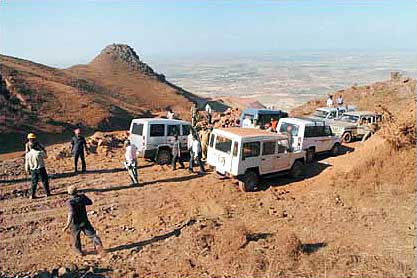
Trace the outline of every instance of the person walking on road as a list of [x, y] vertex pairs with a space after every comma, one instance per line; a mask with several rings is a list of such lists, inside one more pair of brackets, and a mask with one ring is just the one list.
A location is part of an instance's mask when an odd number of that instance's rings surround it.
[[125, 162], [124, 164], [126, 169], [127, 169], [132, 182], [132, 186], [136, 186], [140, 183], [138, 182], [137, 163], [137, 157], [136, 155], [137, 149], [135, 145], [131, 144], [130, 140], [126, 140], [125, 143], [126, 150], [125, 151]]
[[171, 163], [173, 171], [174, 170], [176, 170], [176, 165], [178, 160], [181, 169], [185, 169], [184, 163], [182, 162], [181, 158], [181, 154], [180, 143], [178, 137], [178, 135], [175, 135], [174, 140], [172, 151], [172, 159]]
[[95, 230], [89, 221], [86, 210], [86, 206], [91, 205], [93, 202], [87, 196], [83, 194], [79, 194], [76, 186], [72, 185], [67, 188], [67, 193], [72, 197], [66, 201], [66, 205], [68, 209], [68, 213], [67, 222], [63, 230], [65, 233], [69, 228], [72, 236], [73, 244], [73, 248], [76, 253], [80, 255], [84, 255], [81, 244], [81, 231], [88, 237], [92, 240], [95, 250], [100, 253], [104, 252], [103, 246], [101, 240], [97, 235]]
[[51, 195], [49, 187], [49, 180], [45, 165], [44, 159], [46, 158], [45, 151], [41, 150], [39, 145], [33, 145], [30, 150], [25, 156], [25, 171], [29, 174], [31, 174], [31, 183], [32, 181], [29, 198], [31, 199], [35, 199], [36, 190], [39, 180], [41, 180], [47, 197]]
[[205, 172], [205, 170], [203, 164], [201, 160], [201, 145], [196, 135], [193, 135], [191, 157], [190, 155], [189, 170], [191, 172], [193, 172], [193, 166], [194, 160], [196, 160], [200, 168], [200, 174], [204, 174]]
[[85, 138], [81, 135], [81, 130], [78, 128], [74, 130], [74, 134], [75, 134], [72, 138], [71, 144], [72, 146], [72, 152], [74, 156], [74, 172], [78, 174], [78, 169], [77, 164], [78, 166], [78, 160], [81, 159], [82, 167], [82, 173], [86, 173], [86, 164], [85, 160], [84, 151], [85, 150], [87, 155], [88, 155], [88, 151], [86, 147], [86, 142]]

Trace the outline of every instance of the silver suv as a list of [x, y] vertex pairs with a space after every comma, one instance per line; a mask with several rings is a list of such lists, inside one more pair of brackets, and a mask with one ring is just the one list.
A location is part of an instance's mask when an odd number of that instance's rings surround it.
[[363, 137], [369, 130], [369, 126], [377, 123], [379, 119], [378, 115], [376, 113], [368, 111], [354, 111], [344, 113], [340, 119], [329, 122], [333, 132], [341, 138], [343, 142], [349, 143], [354, 139], [359, 139]]

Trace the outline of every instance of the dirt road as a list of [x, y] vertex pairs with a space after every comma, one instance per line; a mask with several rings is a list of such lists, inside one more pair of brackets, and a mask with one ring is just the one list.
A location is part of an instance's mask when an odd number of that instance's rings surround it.
[[[213, 171], [202, 177], [184, 170], [172, 171], [168, 166], [159, 166], [141, 160], [139, 170], [141, 187], [135, 189], [129, 185], [129, 178], [122, 166], [122, 149], [118, 149], [112, 157], [93, 155], [87, 156], [88, 174], [72, 175], [72, 158], [54, 159], [52, 155], [46, 162], [51, 176], [52, 198], [31, 200], [23, 196], [29, 186], [29, 181], [18, 179], [1, 184], [0, 229], [2, 262], [0, 270], [9, 273], [27, 272], [31, 273], [45, 269], [50, 271], [55, 267], [76, 265], [80, 270], [79, 275], [89, 270], [98, 277], [333, 277], [408, 277], [415, 276], [415, 151], [390, 153], [382, 139], [377, 136], [366, 144], [353, 143], [349, 153], [335, 157], [321, 156], [318, 161], [309, 166], [307, 178], [297, 181], [284, 177], [262, 181], [257, 192], [241, 193], [232, 180], [219, 180]], [[108, 253], [101, 257], [93, 253], [91, 243], [83, 237], [83, 243], [89, 253], [83, 257], [76, 256], [69, 244], [69, 235], [61, 231], [66, 219], [66, 186], [75, 184], [95, 202], [89, 209], [90, 219], [101, 237]], [[382, 153], [389, 162], [381, 163], [375, 156], [375, 152]]]

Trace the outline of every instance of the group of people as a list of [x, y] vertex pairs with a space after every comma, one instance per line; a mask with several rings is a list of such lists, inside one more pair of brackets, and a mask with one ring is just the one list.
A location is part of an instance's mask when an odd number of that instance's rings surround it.
[[[344, 99], [342, 95], [339, 95], [336, 100], [336, 108], [340, 108], [343, 107], [344, 103]], [[326, 106], [330, 108], [334, 107], [335, 105], [333, 98], [333, 95], [329, 95], [327, 100], [326, 101]]]
[[[64, 232], [69, 230], [72, 236], [72, 246], [75, 252], [80, 255], [84, 255], [81, 244], [81, 232], [87, 235], [92, 241], [97, 252], [102, 253], [104, 252], [103, 246], [101, 240], [88, 219], [86, 206], [91, 205], [92, 201], [84, 194], [79, 193], [76, 186], [73, 185], [67, 188], [67, 192], [71, 197], [65, 202], [68, 209], [67, 222], [63, 229]], [[45, 147], [37, 140], [37, 136], [33, 133], [29, 133], [27, 137], [28, 141], [25, 145], [25, 171], [31, 175], [31, 187], [29, 193], [29, 199], [36, 199], [36, 191], [39, 180], [41, 179], [47, 198], [52, 195], [49, 187], [49, 180], [45, 165], [45, 161], [47, 154]], [[81, 134], [80, 129], [76, 129], [71, 140], [71, 148], [74, 159], [74, 171], [77, 175], [78, 171], [77, 164], [81, 158], [81, 165], [82, 173], [86, 173], [86, 165], [84, 152], [88, 152], [85, 139]]]

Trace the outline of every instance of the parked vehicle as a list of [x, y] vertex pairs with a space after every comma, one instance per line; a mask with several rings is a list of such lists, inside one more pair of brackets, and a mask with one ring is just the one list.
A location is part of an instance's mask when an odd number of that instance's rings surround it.
[[246, 109], [242, 112], [240, 121], [243, 125], [243, 121], [248, 117], [249, 117], [251, 121], [256, 120], [258, 125], [262, 127], [264, 127], [266, 123], [270, 123], [272, 118], [273, 118], [277, 121], [281, 118], [283, 118], [288, 117], [288, 113], [280, 110], [258, 109]]
[[209, 143], [207, 163], [215, 168], [216, 172], [222, 175], [238, 179], [240, 188], [245, 192], [253, 190], [257, 185], [259, 177], [263, 176], [289, 173], [295, 177], [301, 177], [304, 173], [305, 151], [300, 151], [292, 152], [290, 148], [288, 136], [256, 129], [228, 128], [226, 129], [214, 129], [211, 134]]
[[291, 138], [291, 145], [294, 150], [305, 150], [308, 164], [313, 161], [316, 153], [329, 152], [334, 156], [338, 154], [340, 150], [340, 138], [332, 133], [331, 127], [325, 122], [312, 119], [290, 118], [282, 118], [278, 124], [278, 132], [282, 134], [288, 134]]
[[342, 139], [342, 141], [349, 143], [354, 139], [359, 139], [363, 137], [368, 131], [370, 124], [377, 124], [380, 118], [376, 113], [367, 111], [355, 111], [353, 112], [346, 112], [341, 118], [330, 123], [333, 132]]
[[325, 107], [317, 108], [313, 114], [307, 117], [316, 120], [320, 120], [324, 121], [338, 119], [345, 113], [351, 111], [355, 111], [357, 107], [353, 106], [349, 106], [345, 107], [335, 108]]
[[174, 136], [178, 135], [180, 143], [181, 152], [187, 152], [187, 137], [191, 131], [191, 123], [184, 121], [172, 119], [154, 118], [141, 118], [139, 119], [133, 119], [130, 126], [130, 138], [131, 144], [135, 145], [138, 151], [138, 157], [148, 158], [154, 160], [159, 164], [166, 164], [170, 162], [171, 158], [172, 148], [174, 140]]

